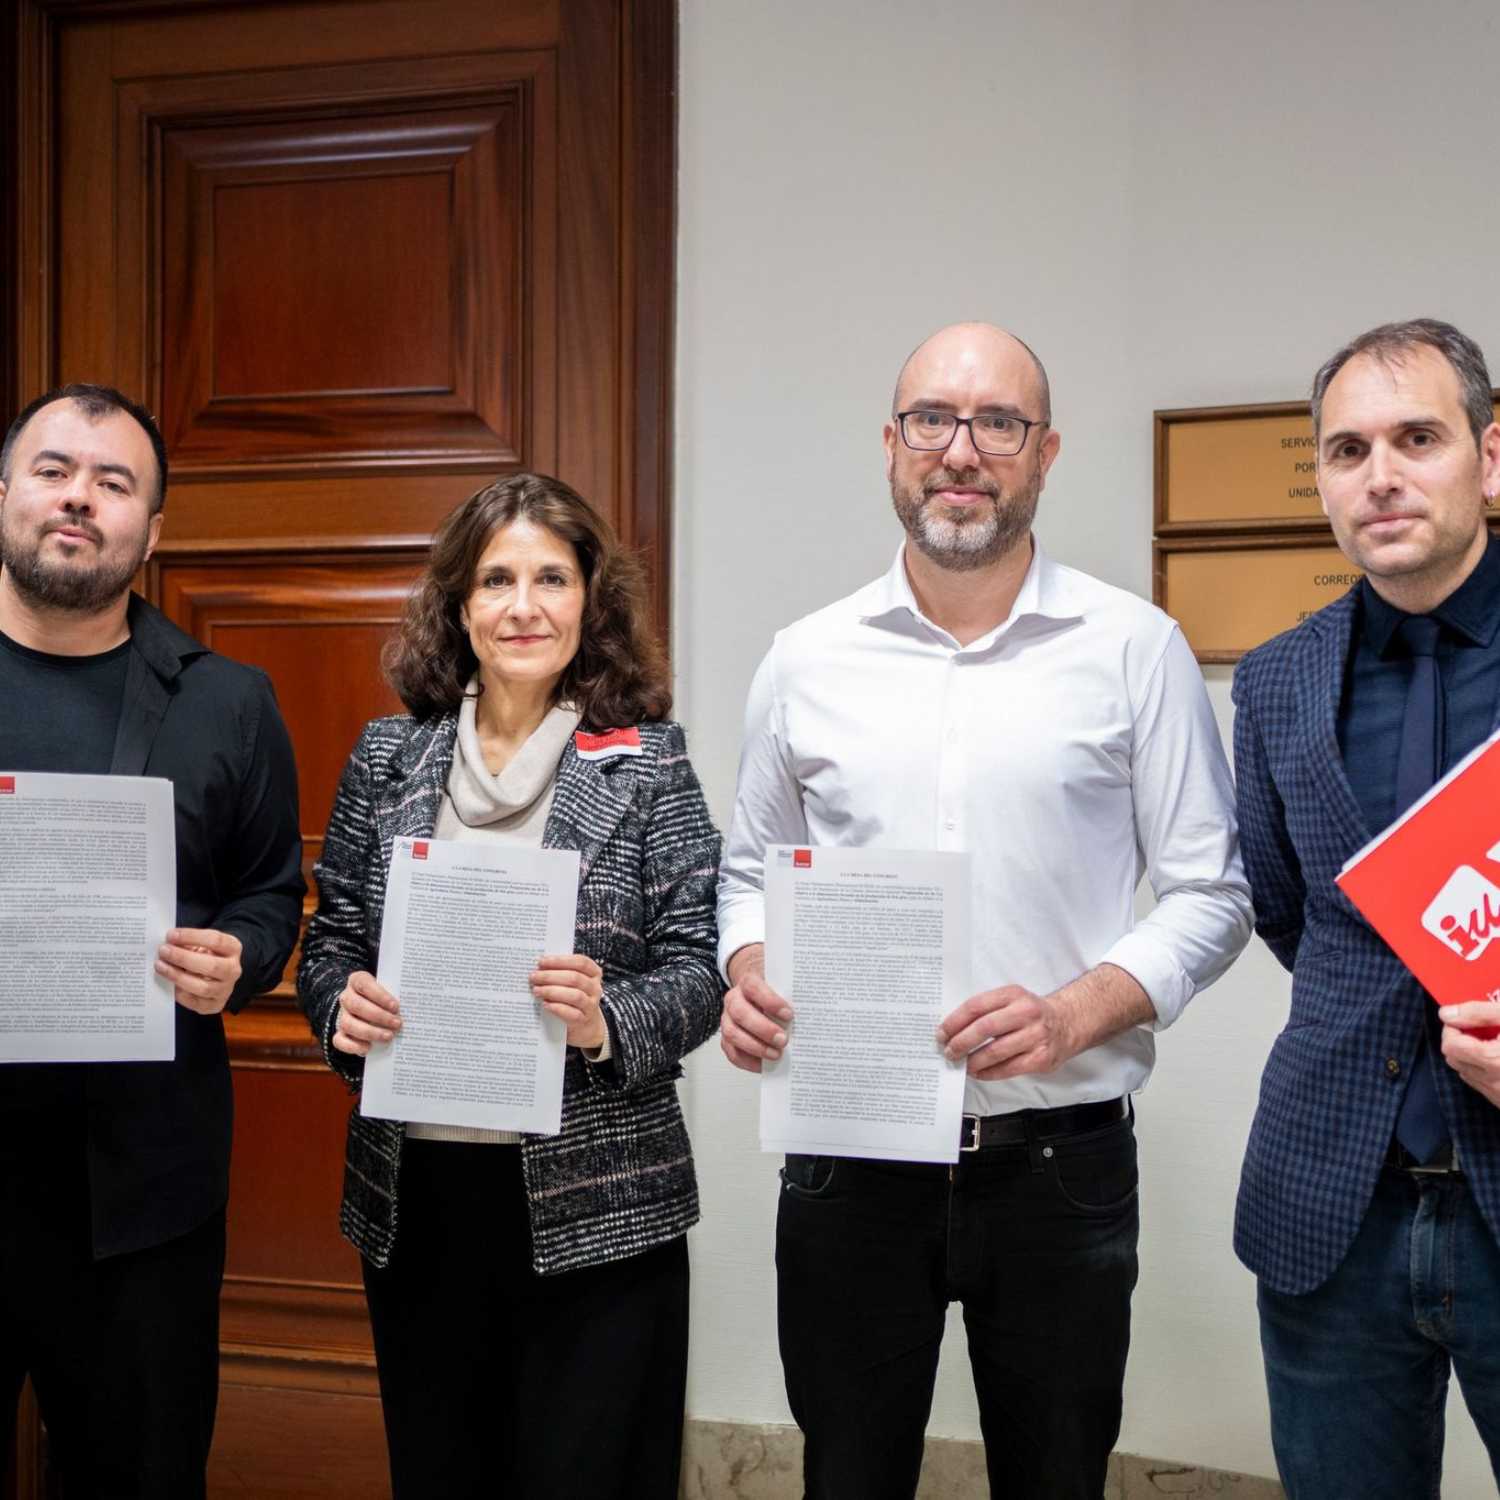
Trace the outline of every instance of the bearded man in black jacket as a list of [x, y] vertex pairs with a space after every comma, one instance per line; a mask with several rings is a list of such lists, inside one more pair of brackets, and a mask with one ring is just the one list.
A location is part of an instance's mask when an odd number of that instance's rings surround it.
[[303, 897], [295, 770], [289, 739], [265, 674], [209, 652], [129, 589], [159, 538], [168, 467], [162, 438], [150, 414], [111, 388], [73, 384], [36, 399], [14, 421], [0, 459], [0, 770], [152, 776], [174, 783], [178, 923], [159, 950], [155, 969], [174, 986], [176, 1038], [173, 1062], [0, 1065], [0, 1469], [13, 1439], [16, 1396], [30, 1373], [66, 1495], [202, 1497], [217, 1396], [218, 1320], [232, 1123], [231, 1083], [222, 1017], [276, 982], [295, 942]]

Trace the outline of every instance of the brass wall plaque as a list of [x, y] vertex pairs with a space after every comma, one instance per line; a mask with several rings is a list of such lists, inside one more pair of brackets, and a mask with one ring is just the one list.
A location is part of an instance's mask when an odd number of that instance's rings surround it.
[[1199, 661], [1207, 663], [1231, 662], [1255, 646], [1296, 624], [1344, 593], [1362, 575], [1333, 544], [1287, 544], [1288, 538], [1259, 543], [1238, 541], [1220, 546], [1158, 552], [1156, 594], [1161, 607], [1178, 620]]
[[1318, 525], [1323, 517], [1317, 489], [1315, 449], [1307, 403], [1268, 406], [1156, 412], [1157, 533], [1186, 531]]

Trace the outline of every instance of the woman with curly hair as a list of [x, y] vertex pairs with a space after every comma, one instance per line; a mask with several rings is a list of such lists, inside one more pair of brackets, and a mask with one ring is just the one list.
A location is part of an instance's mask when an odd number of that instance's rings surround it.
[[688, 1271], [685, 1231], [699, 1217], [695, 1173], [674, 1083], [683, 1056], [714, 1033], [721, 1007], [713, 900], [720, 845], [671, 709], [665, 658], [646, 625], [641, 572], [591, 506], [558, 480], [520, 472], [477, 492], [443, 523], [384, 666], [409, 713], [369, 723], [345, 767], [316, 874], [319, 896], [298, 971], [299, 996], [329, 1063], [357, 1092], [370, 1048], [387, 1045], [401, 1024], [399, 1000], [374, 979], [393, 839], [404, 837], [498, 841], [577, 850], [582, 857], [574, 953], [540, 956], [530, 981], [537, 1002], [568, 1028], [560, 1135], [548, 1137], [350, 1117], [341, 1228], [362, 1255], [396, 1500], [504, 1495], [533, 1500], [677, 1496], [686, 1368]]

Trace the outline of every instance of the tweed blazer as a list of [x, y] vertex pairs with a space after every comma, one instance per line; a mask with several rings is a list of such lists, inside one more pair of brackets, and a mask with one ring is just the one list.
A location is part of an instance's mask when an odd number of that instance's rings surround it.
[[[581, 853], [575, 946], [604, 969], [603, 1007], [613, 1054], [604, 1064], [589, 1064], [577, 1048], [567, 1049], [560, 1135], [524, 1137], [521, 1147], [536, 1272], [549, 1274], [633, 1255], [683, 1234], [698, 1218], [698, 1196], [689, 1143], [674, 1086], [682, 1057], [715, 1032], [724, 994], [715, 959], [714, 893], [720, 846], [678, 724], [640, 724], [641, 755], [583, 760], [570, 740], [561, 759], [543, 845]], [[328, 1062], [357, 1092], [364, 1062], [332, 1047], [340, 994], [351, 971], [375, 971], [393, 839], [432, 835], [455, 748], [457, 711], [423, 723], [402, 715], [373, 721], [365, 728], [342, 774], [321, 859], [314, 868], [320, 901], [305, 938], [298, 976], [299, 997]], [[356, 1248], [377, 1266], [387, 1265], [397, 1231], [404, 1124], [363, 1117], [355, 1106], [349, 1121], [341, 1227]]]
[[[1241, 1178], [1235, 1226], [1235, 1249], [1246, 1265], [1276, 1291], [1298, 1295], [1319, 1287], [1343, 1261], [1367, 1211], [1425, 1025], [1431, 1046], [1440, 1045], [1436, 1008], [1417, 981], [1333, 883], [1344, 862], [1373, 836], [1345, 774], [1335, 729], [1357, 608], [1353, 591], [1243, 658], [1234, 676], [1235, 752], [1241, 847], [1252, 888], [1257, 930], [1293, 977], [1290, 1015], [1268, 1058]], [[1465, 1083], [1434, 1053], [1441, 1108], [1484, 1220], [1500, 1240], [1500, 1111]]]

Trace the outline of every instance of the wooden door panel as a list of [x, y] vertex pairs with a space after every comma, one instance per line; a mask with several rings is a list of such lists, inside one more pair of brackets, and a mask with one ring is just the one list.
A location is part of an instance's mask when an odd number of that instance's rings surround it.
[[160, 606], [183, 629], [216, 651], [265, 670], [273, 681], [297, 757], [301, 824], [309, 865], [320, 849], [339, 775], [360, 731], [373, 716], [401, 711], [401, 704], [380, 674], [379, 653], [401, 615], [421, 557], [356, 556], [320, 561], [281, 556], [157, 563]]
[[[273, 525], [281, 516], [261, 507], [277, 490], [263, 478], [388, 473], [387, 497], [412, 507], [401, 530], [411, 538], [430, 534], [429, 474], [490, 476], [512, 467], [556, 468], [555, 395], [559, 316], [556, 291], [558, 171], [555, 66], [549, 54], [518, 52], [449, 58], [413, 66], [293, 67], [224, 76], [130, 80], [115, 87], [116, 190], [112, 202], [126, 228], [116, 245], [99, 245], [64, 210], [63, 237], [79, 246], [65, 289], [111, 287], [115, 327], [107, 352], [161, 416], [175, 466], [196, 500], [202, 479], [237, 478], [238, 499]], [[96, 362], [107, 357], [102, 336], [78, 325], [64, 296], [61, 344]], [[185, 527], [173, 525], [163, 544], [175, 547], [218, 527], [190, 504]], [[616, 495], [590, 496], [614, 514]]]
[[[184, 475], [254, 474], [315, 468], [321, 473], [438, 463], [486, 475], [526, 462], [522, 269], [530, 217], [526, 208], [525, 89], [518, 83], [463, 109], [414, 108], [412, 100], [392, 100], [340, 119], [281, 122], [260, 115], [211, 127], [154, 117], [161, 140], [162, 417], [170, 451]], [[536, 231], [545, 253], [551, 236]]]
[[[253, 1304], [253, 1288], [302, 1293], [302, 1301], [288, 1297], [284, 1306], [315, 1313], [325, 1300], [335, 1311], [306, 1342], [369, 1351], [369, 1336], [364, 1326], [359, 1257], [338, 1230], [344, 1136], [352, 1099], [344, 1083], [314, 1055], [311, 1068], [298, 1067], [296, 1058], [245, 1065], [235, 1070], [236, 1138], [228, 1219], [225, 1338], [244, 1343], [256, 1337], [253, 1327], [237, 1325], [228, 1305], [237, 1292], [240, 1304]], [[348, 1330], [338, 1292], [354, 1292], [360, 1305], [356, 1329]], [[279, 1337], [264, 1342], [291, 1342], [285, 1329]]]

